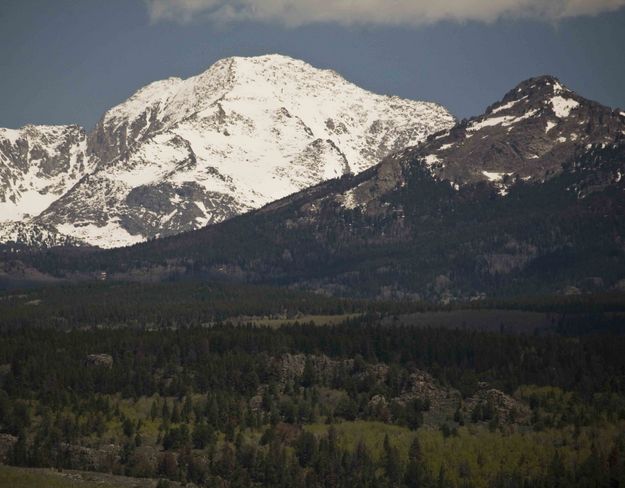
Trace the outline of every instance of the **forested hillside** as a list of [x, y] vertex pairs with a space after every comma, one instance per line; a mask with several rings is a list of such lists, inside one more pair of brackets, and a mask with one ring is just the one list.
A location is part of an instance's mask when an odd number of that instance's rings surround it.
[[[0, 458], [11, 465], [86, 470], [150, 479], [154, 483], [192, 483], [197, 486], [356, 487], [485, 487], [618, 486], [625, 482], [625, 332], [622, 328], [623, 296], [531, 298], [440, 307], [421, 303], [355, 302], [263, 287], [185, 283], [151, 285], [102, 283], [87, 287], [52, 288], [0, 295]], [[546, 316], [547, 326], [510, 329], [506, 310]], [[462, 310], [490, 323], [501, 319], [500, 327], [486, 329], [456, 320]], [[443, 316], [452, 321], [441, 326], [432, 319]]]

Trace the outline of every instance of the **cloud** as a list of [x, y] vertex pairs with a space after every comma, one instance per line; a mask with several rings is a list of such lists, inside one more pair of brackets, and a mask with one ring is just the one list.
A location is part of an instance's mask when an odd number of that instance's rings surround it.
[[145, 0], [152, 22], [166, 21], [187, 22], [195, 20], [210, 20], [218, 22], [254, 21], [273, 22], [291, 26], [325, 22], [347, 25], [419, 25], [447, 21], [475, 21], [490, 22], [505, 18], [525, 18], [552, 21], [573, 17], [593, 15], [613, 11], [625, 6], [625, 0]]

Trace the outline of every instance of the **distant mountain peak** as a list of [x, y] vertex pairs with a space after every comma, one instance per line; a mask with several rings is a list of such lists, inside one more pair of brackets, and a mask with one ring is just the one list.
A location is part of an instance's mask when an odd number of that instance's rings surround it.
[[509, 91], [504, 97], [505, 100], [509, 95], [514, 94], [518, 95], [521, 94], [528, 94], [540, 92], [555, 94], [565, 91], [570, 91], [567, 87], [563, 85], [559, 78], [552, 75], [543, 75], [539, 76], [533, 77], [519, 83], [516, 87]]
[[550, 105], [553, 113], [563, 116], [564, 110], [562, 106], [569, 105], [574, 106], [587, 101], [561, 83], [559, 79], [550, 75], [545, 75], [528, 79], [520, 83], [514, 88], [506, 93], [501, 101], [495, 103], [488, 107], [484, 114], [489, 114], [503, 112], [515, 107], [517, 113], [522, 107], [526, 112], [532, 108], [538, 111], [548, 110]]
[[542, 181], [560, 173], [563, 167], [577, 152], [588, 144], [609, 144], [625, 135], [624, 121], [618, 112], [600, 104], [586, 99], [569, 89], [555, 77], [546, 75], [525, 80], [506, 93], [501, 100], [489, 106], [483, 114], [464, 121], [446, 132], [433, 136], [417, 150], [421, 162], [437, 179], [449, 181], [452, 187], [458, 189], [466, 184], [485, 182], [496, 188], [504, 196], [515, 181], [522, 180]]

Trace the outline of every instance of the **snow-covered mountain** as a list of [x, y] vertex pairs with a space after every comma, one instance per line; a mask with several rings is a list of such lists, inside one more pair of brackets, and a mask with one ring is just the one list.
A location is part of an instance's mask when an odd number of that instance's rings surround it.
[[3, 248], [3, 244], [8, 244], [8, 249], [35, 248], [48, 248], [60, 246], [80, 246], [85, 244], [73, 237], [60, 234], [54, 227], [30, 222], [8, 221], [6, 222], [0, 222], [0, 248]]
[[[69, 256], [61, 267], [65, 273], [103, 273], [120, 278], [180, 279], [182, 274], [195, 279], [244, 281], [300, 287], [330, 294], [390, 299], [465, 300], [474, 297], [609, 290], [622, 290], [625, 276], [625, 113], [578, 96], [553, 77], [545, 76], [524, 81], [480, 115], [427, 138], [424, 143], [395, 152], [376, 165], [356, 175], [328, 181], [269, 204], [242, 217], [171, 238], [151, 241], [131, 248], [94, 254], [78, 263]], [[47, 269], [58, 270], [60, 262], [53, 259]]]
[[30, 125], [18, 130], [0, 128], [0, 221], [21, 220], [38, 215], [54, 201], [65, 193], [81, 178], [93, 169], [86, 156], [87, 143], [85, 131], [77, 126], [36, 126]]
[[[0, 205], [8, 205], [12, 211], [0, 213], [0, 221], [31, 219], [27, 222], [55, 229], [61, 234], [100, 247], [115, 247], [189, 230], [219, 222], [322, 181], [348, 173], [358, 173], [379, 162], [385, 155], [423, 141], [428, 135], [451, 127], [454, 121], [449, 112], [437, 104], [376, 95], [351, 84], [333, 71], [317, 69], [301, 61], [276, 54], [252, 58], [232, 57], [217, 62], [205, 72], [188, 79], [171, 78], [148, 85], [106, 113], [90, 135], [75, 126], [55, 129], [63, 138], [48, 128], [25, 128], [21, 132], [0, 130]], [[45, 133], [47, 159], [30, 149], [17, 135], [30, 131]]]

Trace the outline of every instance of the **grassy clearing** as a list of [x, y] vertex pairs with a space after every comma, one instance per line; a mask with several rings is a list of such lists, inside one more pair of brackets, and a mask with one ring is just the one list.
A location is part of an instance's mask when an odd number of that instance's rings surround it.
[[23, 468], [0, 465], [0, 486], [10, 488], [154, 488], [158, 481], [153, 480], [130, 478], [99, 473], [72, 471], [59, 472], [49, 469]]
[[337, 325], [347, 320], [352, 319], [361, 315], [360, 313], [354, 313], [350, 314], [328, 315], [302, 315], [297, 317], [289, 318], [251, 317], [237, 317], [229, 320], [233, 323], [240, 325], [251, 323], [257, 326], [262, 326], [276, 328], [288, 325], [292, 325], [296, 322], [302, 324], [313, 324], [317, 326], [328, 326]]

